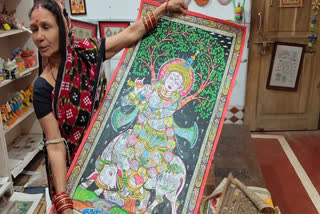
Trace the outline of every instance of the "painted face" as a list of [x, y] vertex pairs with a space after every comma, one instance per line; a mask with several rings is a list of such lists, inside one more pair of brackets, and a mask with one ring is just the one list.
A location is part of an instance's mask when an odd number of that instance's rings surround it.
[[112, 165], [108, 164], [107, 165], [106, 164], [100, 173], [99, 178], [99, 179], [101, 182], [109, 187], [109, 191], [111, 189], [115, 189], [117, 186], [117, 169], [115, 165], [111, 164]]
[[55, 16], [48, 10], [42, 7], [38, 7], [32, 12], [31, 17], [31, 21], [30, 28], [32, 32], [32, 37], [33, 41], [39, 50], [40, 54], [44, 57], [49, 57], [57, 55], [59, 55], [59, 43], [60, 45], [59, 36], [59, 29]]
[[175, 71], [171, 71], [166, 78], [164, 83], [164, 87], [167, 91], [172, 92], [179, 90], [183, 88], [183, 78], [182, 76], [179, 72]]

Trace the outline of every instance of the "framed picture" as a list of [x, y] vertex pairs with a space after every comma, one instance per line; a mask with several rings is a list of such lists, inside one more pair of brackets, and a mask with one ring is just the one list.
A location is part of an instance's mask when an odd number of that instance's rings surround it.
[[117, 34], [122, 31], [131, 24], [129, 23], [131, 22], [113, 22], [101, 21], [99, 22], [99, 26], [100, 36], [101, 38], [110, 37], [116, 34]]
[[76, 41], [78, 41], [85, 38], [90, 38], [97, 37], [97, 25], [95, 24], [85, 22], [76, 20], [71, 20], [71, 24], [73, 28], [74, 32], [74, 36]]
[[85, 0], [69, 0], [70, 6], [70, 10], [72, 15], [85, 15], [86, 13], [86, 5]]
[[302, 0], [280, 0], [280, 7], [302, 7]]
[[289, 43], [281, 42], [275, 42], [273, 52], [267, 84], [267, 88], [270, 89], [283, 90], [296, 91], [298, 87], [299, 77], [301, 72], [306, 45], [302, 44]]

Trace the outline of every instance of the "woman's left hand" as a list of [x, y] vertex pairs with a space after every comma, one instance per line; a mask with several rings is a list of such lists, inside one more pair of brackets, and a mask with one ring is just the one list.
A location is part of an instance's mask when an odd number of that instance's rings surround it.
[[185, 0], [168, 0], [170, 1], [163, 4], [168, 4], [167, 6], [167, 10], [173, 12], [179, 12], [183, 13], [188, 9], [188, 5], [190, 1], [190, 0], [187, 1], [188, 3], [185, 2]]

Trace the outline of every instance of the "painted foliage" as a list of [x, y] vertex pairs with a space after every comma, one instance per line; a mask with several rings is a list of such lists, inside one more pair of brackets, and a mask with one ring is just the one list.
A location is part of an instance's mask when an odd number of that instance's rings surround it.
[[[74, 201], [74, 207], [83, 213], [146, 213], [192, 213], [197, 210], [210, 164], [215, 149], [222, 123], [223, 115], [234, 75], [240, 59], [242, 42], [245, 32], [244, 28], [204, 17], [197, 14], [191, 14], [180, 17], [161, 17], [157, 28], [144, 37], [140, 43], [126, 51], [103, 104], [92, 123], [79, 151], [77, 159], [72, 165], [68, 182], [68, 189]], [[151, 3], [145, 2], [142, 6], [141, 14], [145, 15], [147, 11], [156, 7]]]

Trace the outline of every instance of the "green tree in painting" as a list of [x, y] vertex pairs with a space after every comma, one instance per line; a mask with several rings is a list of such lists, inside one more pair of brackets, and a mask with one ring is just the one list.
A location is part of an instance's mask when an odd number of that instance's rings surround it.
[[209, 32], [196, 28], [180, 24], [175, 22], [163, 20], [155, 30], [153, 34], [149, 34], [142, 42], [134, 63], [132, 73], [138, 77], [142, 77], [146, 75], [150, 72], [151, 78], [151, 82], [155, 80], [157, 72], [155, 68], [159, 69], [163, 64], [171, 60], [184, 57], [185, 60], [192, 55], [198, 53], [197, 57], [193, 65], [195, 76], [194, 84], [190, 93], [180, 103], [178, 109], [181, 109], [183, 106], [192, 101], [198, 101], [195, 111], [199, 113], [201, 118], [205, 119], [209, 118], [214, 107], [219, 89], [226, 63], [224, 50], [215, 37]]

